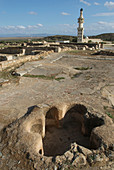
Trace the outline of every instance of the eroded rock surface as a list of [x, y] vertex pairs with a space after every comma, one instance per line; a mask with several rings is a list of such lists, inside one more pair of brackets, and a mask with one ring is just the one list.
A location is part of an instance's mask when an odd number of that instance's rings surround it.
[[[90, 113], [84, 105], [80, 104], [71, 104], [61, 103], [60, 105], [56, 105], [52, 106], [44, 105], [43, 107], [35, 106], [29, 108], [27, 113], [23, 116], [7, 126], [2, 130], [1, 141], [4, 146], [2, 152], [4, 153], [7, 148], [7, 152], [11, 152], [11, 155], [15, 155], [13, 154], [16, 153], [21, 157], [21, 155], [29, 160], [32, 160], [33, 167], [35, 166], [38, 170], [41, 166], [45, 166], [45, 159], [46, 161], [47, 167], [51, 165], [52, 169], [54, 165], [59, 166], [60, 163], [62, 167], [62, 165], [67, 163], [67, 161], [75, 167], [79, 167], [98, 162], [107, 162], [109, 159], [106, 154], [106, 151], [113, 151], [114, 135], [114, 128], [112, 120], [105, 115], [96, 113], [97, 112]], [[40, 166], [35, 164], [40, 158]], [[90, 157], [95, 157], [91, 163]], [[93, 153], [92, 149], [96, 149], [96, 152]], [[102, 152], [99, 151], [102, 146]], [[102, 157], [98, 154], [102, 153]], [[56, 159], [53, 163], [52, 159]]]

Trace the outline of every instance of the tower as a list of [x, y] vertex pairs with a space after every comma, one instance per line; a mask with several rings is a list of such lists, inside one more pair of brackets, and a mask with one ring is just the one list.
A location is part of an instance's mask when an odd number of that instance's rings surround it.
[[78, 43], [82, 43], [83, 41], [84, 28], [83, 27], [84, 20], [83, 15], [83, 9], [81, 7], [80, 12], [80, 17], [78, 19], [79, 27], [76, 29], [78, 30], [77, 41]]

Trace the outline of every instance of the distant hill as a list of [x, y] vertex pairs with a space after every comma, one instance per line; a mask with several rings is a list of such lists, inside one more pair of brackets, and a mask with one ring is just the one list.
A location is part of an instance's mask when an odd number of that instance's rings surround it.
[[48, 36], [43, 38], [44, 40], [49, 42], [53, 42], [56, 41], [54, 42], [61, 41], [70, 40], [70, 42], [76, 42], [77, 41], [77, 37], [76, 36], [64, 35], [56, 35], [52, 36]]
[[102, 39], [104, 41], [114, 41], [114, 33], [106, 33], [102, 34], [94, 36], [89, 36], [89, 38], [95, 38]]
[[[13, 41], [20, 39], [18, 40], [22, 39], [21, 40], [27, 39], [36, 40], [40, 41], [43, 40], [50, 42], [54, 42], [61, 41], [70, 40], [70, 42], [77, 42], [77, 36], [67, 35], [58, 35], [42, 34], [29, 34], [31, 35], [27, 34], [12, 34], [8, 35], [0, 35], [0, 40], [15, 40]], [[89, 36], [89, 38], [101, 39], [105, 41], [114, 41], [114, 33], [105, 33], [103, 34], [102, 34], [94, 36]]]
[[17, 41], [21, 42], [20, 41], [22, 42], [23, 41], [25, 42], [29, 39], [33, 41], [41, 41], [43, 40], [49, 42], [54, 42], [61, 41], [70, 40], [70, 42], [77, 42], [77, 38], [76, 36], [64, 35], [58, 35], [42, 34], [36, 34], [26, 35], [26, 36], [23, 34], [18, 35], [14, 34], [16, 35], [12, 34], [14, 35], [6, 35], [6, 38], [5, 36], [1, 36], [0, 38], [0, 42], [4, 43], [3, 42], [3, 41], [7, 42], [11, 42], [9, 41], [14, 42], [12, 41], [16, 42], [14, 41], [19, 42]]
[[[46, 41], [59, 41], [70, 40], [70, 42], [76, 42], [77, 40], [77, 36], [73, 36], [63, 35], [56, 35], [52, 36], [49, 36], [42, 38]], [[102, 34], [94, 36], [89, 36], [89, 38], [102, 39], [104, 41], [114, 41], [114, 33], [105, 33], [103, 34]]]

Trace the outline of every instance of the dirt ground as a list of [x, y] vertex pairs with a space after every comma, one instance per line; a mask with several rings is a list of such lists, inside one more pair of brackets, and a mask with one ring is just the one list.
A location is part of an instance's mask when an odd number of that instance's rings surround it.
[[[90, 56], [76, 54], [60, 53], [58, 54], [52, 54], [43, 59], [44, 60], [30, 62], [26, 63], [15, 71], [19, 72], [24, 73], [22, 77], [21, 76], [18, 83], [4, 84], [0, 89], [0, 129], [1, 129], [13, 121], [19, 118], [25, 114], [30, 107], [41, 104], [46, 104], [50, 105], [54, 103], [70, 102], [79, 103], [85, 103], [85, 106], [94, 108], [98, 111], [108, 115], [113, 119], [114, 119], [114, 73], [114, 56]], [[4, 170], [9, 169], [15, 169], [15, 165], [19, 164], [20, 158], [12, 158], [6, 152], [3, 157], [0, 156], [0, 169], [4, 167]], [[68, 146], [66, 146], [61, 152], [57, 151], [57, 153], [61, 154], [66, 150]], [[65, 135], [67, 140], [69, 136], [65, 131], [64, 134]], [[59, 140], [58, 146], [61, 143], [61, 139], [58, 136]], [[45, 151], [46, 155], [49, 155], [49, 150]], [[25, 169], [21, 166], [16, 169]], [[71, 133], [68, 126], [67, 132]], [[29, 166], [31, 167], [32, 163], [29, 162]], [[73, 134], [70, 138], [70, 140], [74, 140], [72, 138]], [[51, 156], [54, 155], [52, 150]], [[107, 169], [111, 169], [110, 165]], [[64, 128], [62, 132], [66, 130]], [[0, 148], [2, 151], [2, 145]], [[47, 147], [46, 140], [45, 142]], [[7, 162], [7, 165], [4, 164]], [[0, 151], [0, 155], [2, 152]], [[67, 141], [62, 141], [63, 142]]]

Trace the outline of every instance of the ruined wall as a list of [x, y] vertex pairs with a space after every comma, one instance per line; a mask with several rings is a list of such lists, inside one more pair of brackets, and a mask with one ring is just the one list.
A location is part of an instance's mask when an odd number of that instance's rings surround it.
[[99, 44], [97, 43], [60, 43], [60, 45], [62, 45], [66, 47], [67, 47], [71, 46], [69, 47], [74, 46], [78, 46], [76, 47], [81, 46], [88, 46], [88, 48], [90, 48], [94, 47], [95, 49], [99, 48]]
[[1, 71], [9, 67], [17, 66], [22, 63], [26, 63], [24, 62], [35, 60], [41, 57], [41, 56], [45, 56], [49, 54], [55, 52], [52, 50], [50, 51], [40, 53], [42, 54], [36, 55], [31, 55], [20, 57], [14, 60], [0, 62], [0, 71]]
[[92, 49], [99, 49], [99, 44], [93, 43], [60, 43], [60, 45], [58, 45], [54, 44], [56, 45], [53, 44], [49, 46], [53, 47], [52, 46], [57, 48], [58, 47], [59, 47], [63, 50], [61, 51], [72, 50], [70, 49], [75, 50], [79, 50]]
[[49, 51], [53, 50], [55, 53], [55, 47], [28, 47], [24, 50], [26, 50], [25, 53], [25, 55], [32, 55], [34, 53], [32, 51], [38, 50], [45, 51]]
[[27, 55], [31, 55], [34, 53], [32, 51], [36, 50], [43, 51], [51, 51], [51, 50], [55, 51], [55, 47], [45, 47], [39, 46], [41, 47], [37, 46], [35, 47], [33, 46], [29, 47], [10, 47], [2, 49], [0, 49], [0, 53], [3, 54], [20, 54]]
[[110, 49], [108, 50], [113, 50], [114, 52], [114, 44], [102, 44], [103, 47], [101, 48]]

